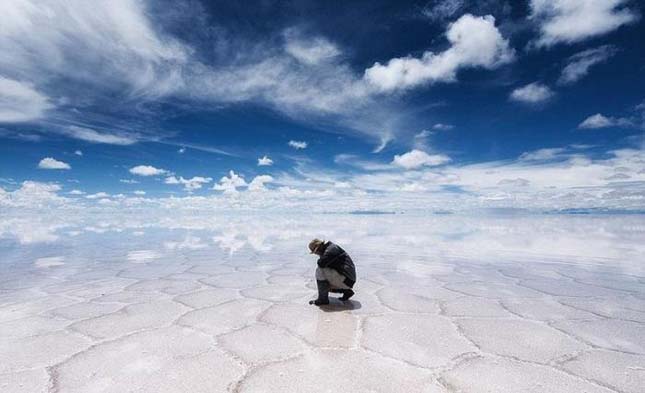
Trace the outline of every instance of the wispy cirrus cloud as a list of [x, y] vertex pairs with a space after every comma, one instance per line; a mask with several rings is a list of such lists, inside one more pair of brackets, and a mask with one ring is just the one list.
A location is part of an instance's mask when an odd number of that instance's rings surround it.
[[38, 91], [29, 83], [22, 82], [6, 78], [0, 75], [0, 123], [10, 123], [23, 122], [37, 120], [44, 116], [45, 112], [53, 106], [47, 96]]
[[628, 6], [628, 0], [604, 0], [600, 1], [590, 0], [531, 0], [530, 4], [531, 12], [530, 18], [534, 20], [539, 26], [540, 35], [534, 44], [540, 47], [548, 47], [561, 43], [573, 43], [583, 41], [589, 38], [606, 34], [622, 26], [638, 20], [638, 14]]
[[100, 132], [90, 128], [76, 126], [72, 125], [64, 128], [59, 132], [69, 137], [92, 143], [119, 145], [131, 145], [137, 143], [138, 140], [132, 134], [128, 135], [122, 135], [114, 133]]
[[[367, 70], [355, 69], [341, 46], [318, 33], [292, 27], [272, 32], [259, 41], [240, 36], [235, 37], [236, 47], [248, 49], [230, 53], [225, 50], [206, 56], [201, 42], [177, 38], [170, 33], [172, 24], [151, 10], [155, 6], [147, 1], [123, 1], [116, 5], [99, 4], [91, 5], [84, 1], [55, 2], [44, 12], [43, 4], [29, 0], [10, 0], [7, 7], [11, 21], [0, 33], [0, 49], [4, 55], [0, 63], [0, 74], [28, 81], [52, 107], [40, 112], [51, 116], [29, 116], [43, 121], [45, 134], [52, 130], [68, 137], [91, 142], [126, 146], [138, 142], [168, 142], [168, 136], [158, 132], [146, 133], [159, 113], [154, 104], [158, 102], [190, 102], [190, 106], [177, 105], [178, 110], [211, 110], [241, 103], [254, 103], [282, 113], [294, 120], [325, 130], [366, 136], [377, 143], [376, 151], [381, 151], [399, 135], [408, 133], [414, 120], [414, 110], [401, 104], [399, 97], [385, 93], [435, 82], [455, 82], [457, 71], [467, 68], [493, 69], [512, 61], [514, 51], [496, 27], [493, 17], [462, 16], [447, 28], [446, 35], [450, 48], [440, 52], [426, 51], [422, 59], [408, 57], [391, 59], [383, 65], [375, 64]], [[110, 129], [111, 119], [124, 116], [141, 124], [134, 128]], [[234, 26], [217, 25], [224, 35], [235, 36]], [[200, 11], [168, 3], [186, 12], [195, 12], [197, 22]], [[203, 148], [218, 154], [234, 155], [224, 149]], [[178, 147], [189, 146], [177, 141]]]
[[589, 72], [590, 68], [597, 64], [604, 62], [616, 53], [617, 49], [610, 45], [604, 45], [597, 48], [589, 49], [575, 54], [568, 59], [566, 65], [563, 69], [557, 83], [564, 84], [572, 84], [585, 77]]

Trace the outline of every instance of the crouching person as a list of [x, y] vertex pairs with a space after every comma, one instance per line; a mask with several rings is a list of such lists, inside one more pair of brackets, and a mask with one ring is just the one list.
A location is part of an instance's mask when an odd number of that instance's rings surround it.
[[328, 292], [338, 293], [342, 293], [341, 301], [348, 301], [354, 294], [353, 287], [356, 281], [356, 275], [355, 266], [350, 256], [340, 247], [330, 241], [324, 241], [317, 239], [313, 239], [309, 244], [309, 249], [311, 253], [319, 256], [317, 263], [318, 266], [315, 273], [318, 290], [318, 298], [309, 302], [310, 304], [321, 305], [329, 304]]

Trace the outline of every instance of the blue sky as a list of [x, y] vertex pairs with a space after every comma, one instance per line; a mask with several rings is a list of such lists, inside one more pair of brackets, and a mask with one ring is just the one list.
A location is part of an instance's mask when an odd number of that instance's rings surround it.
[[274, 206], [291, 199], [358, 207], [451, 206], [457, 198], [466, 205], [553, 208], [582, 207], [639, 208], [644, 207], [645, 53], [641, 3], [627, 0], [483, 1], [474, 5], [462, 0], [407, 2], [363, 1], [341, 3], [305, 1], [286, 2], [150, 1], [91, 2], [10, 0], [3, 2], [3, 27], [0, 32], [0, 203], [21, 208], [40, 201], [107, 205], [157, 203], [172, 196], [190, 205], [196, 198], [236, 200], [241, 204]]

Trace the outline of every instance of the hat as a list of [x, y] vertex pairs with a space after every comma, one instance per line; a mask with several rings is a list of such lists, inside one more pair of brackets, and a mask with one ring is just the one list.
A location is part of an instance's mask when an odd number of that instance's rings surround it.
[[310, 251], [312, 254], [316, 252], [324, 243], [324, 241], [316, 238], [311, 241], [308, 246]]

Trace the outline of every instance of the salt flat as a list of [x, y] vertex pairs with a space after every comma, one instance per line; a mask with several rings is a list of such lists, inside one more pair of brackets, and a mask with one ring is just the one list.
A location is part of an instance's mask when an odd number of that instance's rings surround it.
[[[641, 392], [645, 382], [645, 229], [643, 216], [538, 216], [332, 215], [298, 216], [250, 214], [236, 217], [181, 217], [159, 220], [143, 215], [92, 217], [101, 225], [55, 216], [45, 222], [34, 217], [11, 217], [22, 224], [0, 233], [0, 392], [344, 392]], [[334, 240], [350, 252], [358, 267], [357, 295], [348, 303], [334, 302], [321, 309], [306, 303], [315, 296], [314, 260], [305, 247], [312, 236]], [[46, 235], [40, 242], [15, 230], [29, 231], [30, 224]], [[101, 226], [101, 233], [82, 228]]]

